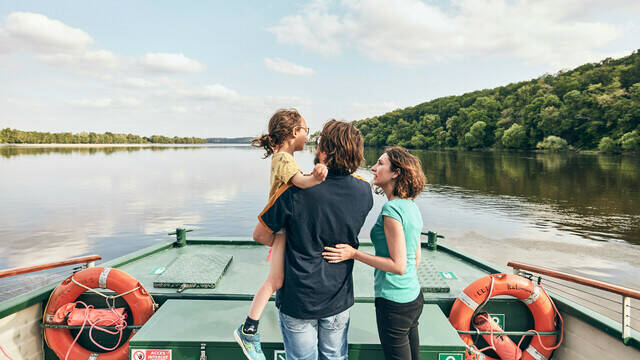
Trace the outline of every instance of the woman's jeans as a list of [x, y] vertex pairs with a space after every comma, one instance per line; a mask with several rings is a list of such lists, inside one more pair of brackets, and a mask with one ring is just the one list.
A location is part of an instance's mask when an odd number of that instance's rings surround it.
[[279, 312], [280, 323], [287, 360], [346, 360], [348, 351], [347, 336], [349, 324], [349, 308], [341, 313], [329, 317], [318, 319], [298, 319]]
[[408, 303], [399, 303], [382, 298], [375, 298], [376, 316], [379, 337], [386, 360], [416, 360], [420, 358], [419, 347], [418, 320], [423, 310], [424, 302], [422, 291], [418, 296], [415, 300]]

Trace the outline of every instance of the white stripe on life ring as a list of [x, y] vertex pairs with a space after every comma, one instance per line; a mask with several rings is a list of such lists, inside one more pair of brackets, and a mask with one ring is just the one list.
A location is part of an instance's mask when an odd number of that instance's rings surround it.
[[469, 296], [463, 291], [459, 297], [458, 297], [463, 303], [474, 311], [479, 307], [479, 304], [476, 302]]
[[99, 355], [99, 353], [91, 353], [89, 357], [88, 356], [88, 360], [97, 360]]
[[548, 360], [544, 355], [539, 352], [536, 348], [531, 345], [525, 350], [525, 351], [529, 353], [534, 359], [539, 360]]
[[104, 268], [100, 274], [98, 283], [100, 288], [106, 289], [107, 287], [107, 279], [111, 268]]
[[534, 288], [530, 296], [525, 299], [522, 300], [525, 304], [530, 305], [537, 301], [540, 295], [540, 287], [536, 284], [534, 284]]

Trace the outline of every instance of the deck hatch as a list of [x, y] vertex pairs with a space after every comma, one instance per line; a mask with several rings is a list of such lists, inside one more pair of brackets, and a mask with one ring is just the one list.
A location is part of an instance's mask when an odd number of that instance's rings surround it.
[[226, 271], [233, 258], [232, 255], [199, 253], [200, 254], [183, 254], [177, 257], [173, 263], [153, 282], [153, 287], [164, 288], [177, 288], [181, 291], [187, 288], [215, 288], [218, 283]]
[[430, 258], [426, 258], [419, 263], [417, 271], [420, 284], [423, 292], [428, 293], [450, 293], [450, 288]]

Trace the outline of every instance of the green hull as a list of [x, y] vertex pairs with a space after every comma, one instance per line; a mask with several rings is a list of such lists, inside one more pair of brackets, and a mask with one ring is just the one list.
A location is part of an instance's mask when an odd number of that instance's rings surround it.
[[[253, 295], [266, 276], [269, 267], [265, 262], [267, 248], [252, 241], [240, 239], [205, 239], [201, 240], [187, 240], [185, 244], [171, 243], [157, 245], [99, 265], [119, 268], [135, 277], [153, 296], [161, 306], [155, 315], [135, 334], [130, 343], [130, 359], [134, 352], [154, 349], [171, 351], [171, 359], [200, 359], [203, 349], [207, 359], [244, 359], [242, 352], [235, 342], [232, 332], [244, 320]], [[430, 250], [422, 243], [423, 262], [419, 271], [425, 302], [420, 324], [421, 359], [463, 359], [465, 347], [455, 330], [449, 324], [447, 318], [454, 301], [464, 288], [477, 279], [491, 273], [498, 273], [507, 271], [439, 244], [437, 250]], [[376, 328], [373, 300], [373, 269], [357, 262], [353, 272], [356, 302], [352, 308], [349, 335], [349, 358], [354, 359], [383, 359]], [[494, 298], [484, 309], [501, 317], [504, 331], [525, 331], [534, 327], [533, 320], [526, 306], [515, 298]], [[614, 341], [620, 338], [619, 324], [560, 297], [554, 296], [560, 311], [579, 319]], [[271, 300], [260, 322], [266, 359], [283, 359], [283, 348], [275, 306]], [[55, 284], [0, 304], [0, 319], [33, 305], [44, 305]], [[640, 349], [640, 337], [635, 331], [625, 347]], [[96, 295], [85, 294], [80, 299], [95, 304], [104, 304], [103, 300]], [[44, 345], [44, 359], [58, 358]], [[372, 244], [363, 242], [361, 249], [373, 252]], [[177, 289], [181, 282], [198, 288]], [[88, 339], [81, 337], [81, 343], [90, 348]], [[100, 338], [108, 346], [114, 339]], [[513, 336], [515, 342], [521, 337]], [[201, 264], [195, 267], [189, 264]]]

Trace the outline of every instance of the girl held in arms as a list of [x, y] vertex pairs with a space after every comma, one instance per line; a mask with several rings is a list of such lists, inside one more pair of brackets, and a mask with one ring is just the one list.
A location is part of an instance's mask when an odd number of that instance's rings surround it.
[[[268, 133], [252, 141], [252, 145], [266, 149], [265, 158], [272, 156], [269, 199], [273, 197], [282, 186], [289, 184], [304, 189], [320, 184], [325, 180], [328, 171], [325, 165], [320, 164], [316, 165], [311, 176], [304, 176], [293, 156], [294, 152], [302, 150], [309, 136], [309, 130], [303, 117], [294, 109], [279, 109], [271, 118], [268, 125]], [[275, 236], [267, 261], [270, 259], [270, 268], [267, 278], [255, 295], [245, 322], [234, 331], [234, 337], [249, 360], [261, 360], [266, 359], [261, 349], [258, 325], [260, 317], [272, 294], [282, 286], [284, 275], [285, 232], [281, 229]]]

